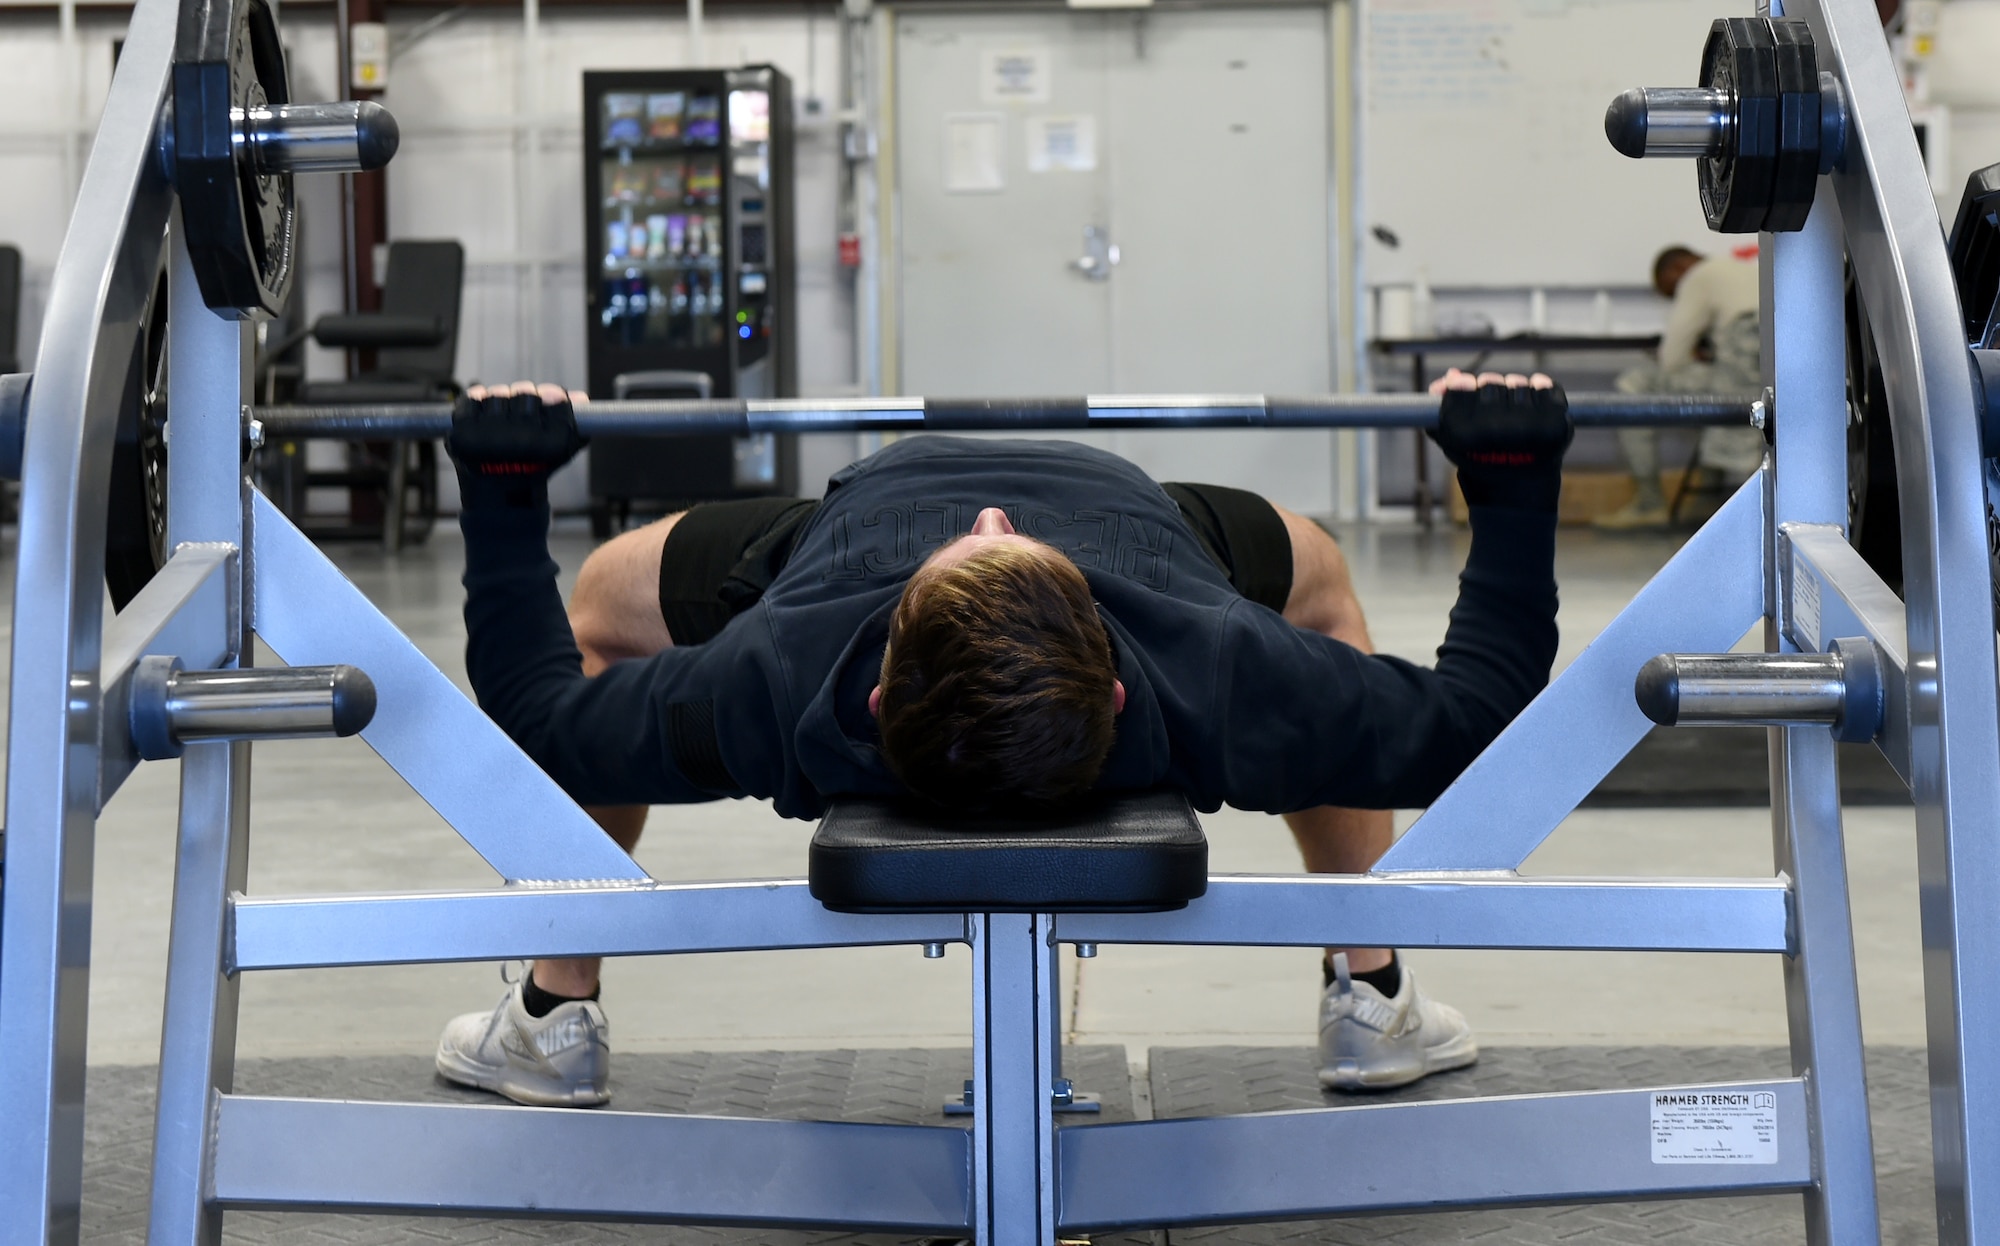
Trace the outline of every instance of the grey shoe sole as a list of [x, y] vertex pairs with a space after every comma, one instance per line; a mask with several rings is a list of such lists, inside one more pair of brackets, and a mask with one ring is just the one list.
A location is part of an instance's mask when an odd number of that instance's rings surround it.
[[1425, 1048], [1422, 1062], [1363, 1069], [1359, 1061], [1345, 1061], [1319, 1070], [1318, 1078], [1322, 1088], [1347, 1093], [1363, 1093], [1394, 1089], [1411, 1084], [1431, 1074], [1469, 1066], [1478, 1059], [1478, 1046], [1469, 1030], [1438, 1046]]
[[466, 1058], [456, 1050], [440, 1046], [436, 1056], [436, 1067], [439, 1074], [453, 1083], [500, 1094], [522, 1105], [546, 1107], [595, 1107], [607, 1104], [611, 1097], [609, 1089], [599, 1091], [589, 1087], [558, 1087], [544, 1081], [532, 1081], [508, 1076], [506, 1068], [497, 1069]]

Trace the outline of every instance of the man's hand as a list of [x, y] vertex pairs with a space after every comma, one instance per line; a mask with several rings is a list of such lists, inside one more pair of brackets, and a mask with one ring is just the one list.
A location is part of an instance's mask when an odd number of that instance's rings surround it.
[[577, 429], [573, 407], [587, 401], [585, 394], [568, 392], [556, 385], [522, 381], [510, 386], [472, 386], [455, 404], [447, 448], [458, 469], [462, 494], [468, 504], [540, 505], [547, 478], [588, 443]]
[[1439, 425], [1430, 434], [1458, 470], [1459, 484], [1469, 506], [1556, 512], [1560, 490], [1562, 457], [1574, 434], [1564, 391], [1545, 375], [1484, 373], [1477, 376], [1453, 369], [1429, 388], [1441, 397]]

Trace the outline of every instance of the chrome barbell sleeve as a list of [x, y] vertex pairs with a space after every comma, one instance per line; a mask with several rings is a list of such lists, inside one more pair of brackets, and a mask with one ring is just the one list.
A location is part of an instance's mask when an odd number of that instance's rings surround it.
[[1633, 88], [1617, 96], [1605, 114], [1605, 133], [1616, 150], [1631, 158], [1675, 157], [1690, 158], [1720, 154], [1728, 149], [1733, 137], [1735, 106], [1732, 94], [1708, 88]]
[[376, 705], [376, 690], [364, 671], [347, 665], [190, 671], [181, 669], [177, 659], [150, 657], [142, 660], [133, 676], [130, 712], [131, 737], [142, 759], [176, 758], [189, 743], [220, 740], [343, 737], [357, 734], [371, 722]]
[[367, 171], [385, 166], [399, 146], [399, 128], [393, 114], [376, 102], [268, 105], [240, 111], [234, 116], [236, 140], [246, 148], [251, 165], [265, 174], [288, 174]]

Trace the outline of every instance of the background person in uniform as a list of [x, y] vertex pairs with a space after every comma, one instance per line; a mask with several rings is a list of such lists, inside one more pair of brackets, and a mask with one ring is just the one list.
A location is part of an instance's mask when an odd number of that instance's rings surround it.
[[[1207, 812], [1224, 804], [1285, 815], [1310, 871], [1362, 873], [1391, 845], [1391, 809], [1428, 804], [1545, 685], [1557, 646], [1553, 524], [1570, 427], [1564, 395], [1545, 377], [1453, 374], [1443, 380], [1438, 441], [1458, 467], [1473, 536], [1451, 624], [1433, 669], [1374, 653], [1338, 546], [1321, 527], [1240, 489], [1157, 483], [1124, 459], [1071, 442], [908, 437], [834, 475], [823, 500], [770, 499], [706, 505], [619, 536], [589, 556], [566, 613], [547, 546], [547, 476], [582, 446], [567, 397], [553, 385], [473, 389], [459, 404], [450, 441], [463, 495], [468, 674], [483, 709], [628, 851], [638, 840], [648, 805], [748, 796], [770, 799], [780, 815], [813, 819], [838, 795], [916, 797], [944, 810], [1053, 809], [1096, 791], [1180, 790]], [[446, 1078], [540, 1105], [590, 1105], [608, 1101], [609, 1046], [595, 958], [541, 960], [489, 1010], [454, 1018], [441, 1037], [437, 1065]], [[1344, 1091], [1400, 1085], [1477, 1058], [1474, 1036], [1459, 1012], [1426, 998], [1389, 948], [1328, 949], [1320, 1017], [1321, 1082]]]
[[[1653, 286], [1673, 303], [1655, 362], [1622, 373], [1615, 384], [1620, 391], [1635, 394], [1712, 393], [1754, 397], [1762, 391], [1759, 269], [1754, 257], [1721, 256], [1706, 258], [1681, 245], [1661, 250], [1653, 265]], [[1661, 484], [1658, 430], [1628, 427], [1619, 431], [1620, 444], [1634, 479], [1635, 495], [1627, 505], [1594, 521], [1600, 529], [1619, 530], [1661, 527], [1669, 521], [1669, 509]], [[1710, 427], [1702, 430], [1696, 463], [1735, 484], [1748, 477], [1761, 463], [1763, 444], [1757, 429]]]

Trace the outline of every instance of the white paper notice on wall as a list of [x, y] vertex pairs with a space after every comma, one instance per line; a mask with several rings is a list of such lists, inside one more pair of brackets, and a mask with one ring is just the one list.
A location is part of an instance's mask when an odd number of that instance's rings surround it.
[[1097, 168], [1095, 117], [1090, 114], [1064, 116], [1050, 115], [1032, 117], [1027, 120], [1027, 166], [1030, 171], [1040, 173], [1059, 171], [1088, 172]]
[[995, 193], [1005, 189], [1005, 116], [999, 113], [949, 113], [944, 118], [943, 188], [948, 193]]
[[1777, 1096], [1769, 1091], [1715, 1089], [1653, 1092], [1650, 1125], [1652, 1162], [1656, 1164], [1774, 1164], [1778, 1162], [1777, 1141], [1778, 1117]]
[[374, 22], [355, 22], [350, 24], [350, 60], [352, 88], [378, 91], [386, 89], [389, 63], [389, 42], [387, 24]]
[[981, 87], [982, 101], [989, 104], [1020, 103], [1047, 103], [1051, 97], [1050, 67], [1051, 55], [1046, 47], [987, 48], [981, 55]]

